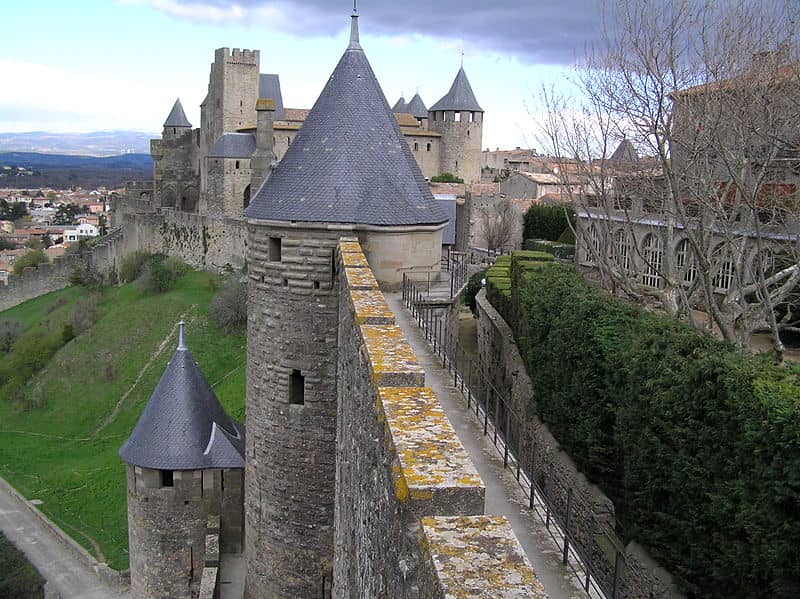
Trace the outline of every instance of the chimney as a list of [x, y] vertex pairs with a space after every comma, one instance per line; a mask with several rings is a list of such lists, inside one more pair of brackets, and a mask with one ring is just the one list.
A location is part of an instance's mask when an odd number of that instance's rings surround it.
[[275, 158], [273, 143], [274, 135], [274, 126], [275, 103], [272, 99], [259, 98], [256, 103], [257, 120], [256, 139], [256, 149], [251, 158], [251, 195], [255, 195], [260, 186], [270, 173], [271, 165]]

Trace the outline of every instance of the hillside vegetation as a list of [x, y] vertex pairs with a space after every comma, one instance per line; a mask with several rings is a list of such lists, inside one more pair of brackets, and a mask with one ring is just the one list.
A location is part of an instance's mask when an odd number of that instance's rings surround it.
[[[34, 331], [40, 338], [55, 339], [64, 334], [64, 323], [79, 321], [74, 312], [96, 305], [98, 314], [96, 322], [55, 351], [40, 370], [18, 390], [8, 394], [3, 384], [0, 394], [0, 474], [28, 498], [42, 500], [40, 508], [100, 560], [119, 570], [128, 566], [125, 469], [116, 452], [130, 432], [164, 370], [177, 342], [177, 322], [182, 318], [187, 322], [187, 343], [222, 403], [231, 415], [242, 421], [244, 413], [245, 339], [243, 335], [225, 335], [208, 319], [208, 309], [215, 292], [209, 284], [209, 274], [192, 272], [178, 279], [173, 289], [163, 294], [146, 293], [133, 284], [91, 292], [81, 287], [72, 287], [32, 300], [0, 314], [0, 319], [14, 319], [20, 323], [25, 335]], [[10, 354], [0, 358], [0, 369], [12, 358]]]

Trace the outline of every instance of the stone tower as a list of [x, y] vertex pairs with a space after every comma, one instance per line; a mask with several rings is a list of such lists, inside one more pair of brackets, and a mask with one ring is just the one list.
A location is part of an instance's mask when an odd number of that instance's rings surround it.
[[195, 135], [183, 109], [180, 99], [177, 98], [163, 126], [162, 139], [151, 141], [151, 153], [154, 163], [154, 182], [155, 200], [159, 206], [191, 211], [196, 209], [199, 192], [196, 182], [197, 171], [196, 166], [197, 161]]
[[447, 219], [436, 204], [392, 114], [359, 41], [357, 15], [353, 13], [350, 43], [292, 145], [243, 213], [248, 225], [248, 302], [246, 487], [245, 494], [247, 568], [245, 598], [305, 599], [330, 593], [334, 542], [334, 515], [339, 303], [335, 248], [341, 235], [359, 236], [378, 280], [391, 286], [400, 282], [399, 261], [410, 269], [437, 269], [440, 260], [442, 230]]
[[129, 438], [120, 450], [120, 456], [127, 465], [127, 490], [129, 545], [132, 596], [136, 599], [192, 599], [198, 592], [204, 561], [206, 532], [209, 516], [219, 516], [223, 542], [233, 549], [241, 543], [242, 519], [242, 475], [244, 464], [244, 428], [226, 415], [184, 342], [183, 323], [180, 323], [179, 342], [174, 354]]
[[484, 111], [478, 103], [462, 65], [448, 93], [428, 110], [428, 127], [433, 131], [441, 134], [441, 146], [440, 167], [443, 172], [449, 172], [463, 179], [466, 183], [479, 182], [481, 177], [480, 160]]

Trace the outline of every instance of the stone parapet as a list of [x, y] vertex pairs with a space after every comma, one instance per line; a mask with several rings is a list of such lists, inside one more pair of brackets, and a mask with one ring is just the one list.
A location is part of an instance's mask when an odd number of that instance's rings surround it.
[[548, 596], [540, 582], [536, 579], [533, 568], [504, 516], [482, 516], [478, 517], [423, 518], [421, 536], [425, 554], [429, 559], [437, 578], [429, 585], [437, 590], [430, 596], [435, 598], [466, 597], [473, 599], [544, 599]]
[[505, 519], [483, 516], [485, 489], [482, 481], [432, 390], [424, 386], [424, 372], [376, 284], [358, 243], [349, 238], [338, 243], [337, 262], [340, 273], [337, 388], [338, 401], [333, 598], [393, 598], [498, 597], [545, 597], [523, 550]]

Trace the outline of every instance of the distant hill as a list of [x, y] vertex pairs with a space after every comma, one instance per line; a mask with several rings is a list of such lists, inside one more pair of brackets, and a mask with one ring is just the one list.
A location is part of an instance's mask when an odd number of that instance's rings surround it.
[[132, 131], [105, 131], [86, 133], [54, 133], [37, 131], [20, 133], [0, 133], [0, 152], [6, 152], [10, 151], [91, 156], [112, 156], [131, 153], [146, 154], [150, 151], [149, 140], [159, 136], [153, 133]]
[[148, 180], [152, 178], [152, 161], [149, 154], [131, 154], [103, 157], [68, 155], [23, 152], [0, 152], [0, 188], [29, 188], [50, 187], [62, 189], [78, 186], [90, 189], [102, 186], [113, 188], [122, 186], [126, 180]]

